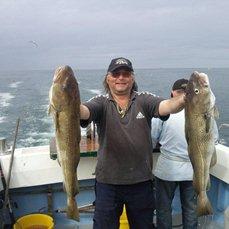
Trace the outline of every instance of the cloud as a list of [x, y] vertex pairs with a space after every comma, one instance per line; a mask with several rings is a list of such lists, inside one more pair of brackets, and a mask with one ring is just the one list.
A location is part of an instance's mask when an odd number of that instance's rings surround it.
[[[207, 0], [203, 1], [188, 1], [176, 0], [172, 1], [146, 0], [139, 1], [109, 0], [80, 0], [76, 1], [72, 0], [65, 1], [43, 0], [38, 1], [20, 0], [1, 1], [0, 10], [0, 48], [1, 68], [30, 69], [51, 69], [62, 63], [77, 66], [77, 68], [105, 68], [111, 58], [117, 56], [126, 56], [133, 59], [138, 67], [181, 67], [210, 66], [227, 66], [229, 33], [227, 29], [229, 25], [229, 18], [228, 14], [229, 4], [226, 0], [216, 1]], [[28, 41], [36, 41], [39, 45], [36, 50]]]

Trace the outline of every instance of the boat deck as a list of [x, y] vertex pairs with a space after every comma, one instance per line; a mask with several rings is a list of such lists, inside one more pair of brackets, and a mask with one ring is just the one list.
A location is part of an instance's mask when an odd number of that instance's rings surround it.
[[[39, 212], [52, 215], [55, 222], [55, 229], [91, 229], [93, 224], [93, 211], [86, 208], [85, 210], [84, 206], [91, 206], [95, 199], [94, 188], [95, 177], [94, 174], [96, 162], [97, 162], [98, 140], [86, 137], [82, 137], [80, 145], [81, 151], [81, 157], [78, 169], [78, 176], [80, 183], [80, 193], [77, 195], [76, 200], [79, 208], [81, 208], [80, 215], [80, 223], [66, 218], [66, 194], [63, 190], [61, 168], [56, 160], [50, 160], [58, 158], [54, 142], [50, 146], [34, 147], [16, 149], [15, 154], [10, 187], [10, 196], [13, 212], [16, 219], [25, 215]], [[218, 165], [211, 172], [211, 188], [208, 193], [214, 210], [214, 215], [199, 218], [199, 229], [223, 229], [224, 215], [224, 211], [229, 205], [228, 167], [224, 166], [228, 159], [221, 156], [229, 150], [223, 146], [219, 145], [217, 149], [219, 156]], [[173, 228], [182, 228], [182, 224], [181, 209], [178, 203], [179, 197], [176, 192], [173, 205]], [[0, 158], [3, 170], [7, 174], [9, 166], [10, 155], [2, 155]], [[153, 152], [154, 164], [157, 159], [157, 154]], [[1, 220], [1, 208], [0, 210], [0, 222]]]
[[[55, 229], [93, 229], [93, 209], [92, 205], [95, 199], [94, 188], [94, 179], [87, 180], [80, 181], [80, 192], [77, 196], [77, 201], [80, 213], [80, 222], [68, 219], [66, 216], [66, 195], [63, 191], [61, 183], [55, 184], [48, 186], [46, 185], [38, 187], [30, 187], [11, 190], [10, 194], [14, 215], [16, 219], [27, 214], [35, 213], [39, 212], [41, 213], [50, 214], [54, 219]], [[212, 216], [204, 216], [199, 218], [198, 223], [198, 229], [224, 229], [223, 224], [216, 220], [217, 216], [217, 212]], [[183, 229], [181, 213], [177, 213], [175, 203], [179, 198], [176, 191], [175, 200], [173, 203], [173, 228]], [[50, 203], [50, 199], [51, 197], [51, 206]], [[52, 191], [52, 194], [49, 192]]]
[[[61, 218], [58, 219], [58, 216], [56, 219], [55, 229], [64, 229], [62, 228], [69, 229], [91, 229], [93, 228], [92, 221], [93, 213], [87, 213], [89, 214], [84, 214], [83, 216], [80, 224], [66, 219], [67, 220], [64, 220]], [[212, 217], [210, 216], [206, 216], [198, 219], [198, 225], [197, 229], [226, 229], [224, 226], [213, 221]], [[173, 224], [172, 228], [181, 229], [183, 228], [182, 222], [182, 218], [181, 214], [178, 214], [173, 216]]]
[[[198, 218], [198, 229], [224, 229], [223, 225], [218, 223], [214, 221], [213, 220], [213, 216], [203, 216]], [[182, 215], [180, 214], [175, 214], [177, 215], [173, 215], [173, 228], [180, 229], [184, 228], [183, 227], [182, 222]]]

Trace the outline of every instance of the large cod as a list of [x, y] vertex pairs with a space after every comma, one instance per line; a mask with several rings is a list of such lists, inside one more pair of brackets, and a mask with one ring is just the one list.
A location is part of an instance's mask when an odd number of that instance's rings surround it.
[[50, 100], [49, 111], [53, 117], [55, 128], [55, 133], [58, 156], [58, 160], [62, 169], [64, 180], [64, 188], [66, 192], [67, 196], [67, 217], [75, 220], [79, 221], [79, 213], [77, 205], [75, 199], [75, 195], [79, 192], [79, 188], [77, 178], [77, 167], [79, 162], [80, 156], [80, 150], [79, 145], [81, 137], [80, 124], [80, 96], [77, 82], [72, 69], [68, 66], [64, 66], [56, 69], [54, 76], [52, 85], [50, 89], [49, 96]]
[[206, 74], [202, 73], [194, 72], [191, 76], [187, 85], [186, 92], [185, 115], [185, 133], [188, 146], [188, 151], [189, 155], [193, 168], [194, 172], [193, 179], [193, 185], [195, 190], [197, 194], [197, 215], [199, 216], [213, 214], [212, 206], [207, 196], [206, 192], [210, 187], [209, 168], [216, 164], [216, 151], [215, 147], [213, 126], [214, 118], [218, 116], [217, 110], [215, 106], [215, 97], [211, 90], [208, 77]]

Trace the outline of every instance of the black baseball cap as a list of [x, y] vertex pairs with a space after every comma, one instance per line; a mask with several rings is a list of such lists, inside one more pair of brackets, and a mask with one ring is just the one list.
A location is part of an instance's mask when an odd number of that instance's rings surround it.
[[108, 72], [113, 72], [118, 69], [121, 68], [126, 69], [133, 72], [134, 71], [132, 65], [131, 61], [125, 58], [121, 57], [113, 59], [112, 59], [107, 71]]
[[172, 89], [172, 90], [176, 90], [185, 89], [187, 85], [188, 81], [188, 80], [183, 78], [181, 79], [180, 79], [174, 82]]

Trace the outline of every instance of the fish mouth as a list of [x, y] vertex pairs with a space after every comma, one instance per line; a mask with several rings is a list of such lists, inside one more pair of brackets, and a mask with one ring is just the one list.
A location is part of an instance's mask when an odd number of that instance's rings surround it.
[[208, 76], [204, 73], [200, 73], [198, 79], [199, 77], [199, 82], [202, 87], [208, 87], [209, 85], [209, 80]]
[[210, 86], [209, 79], [207, 75], [208, 74], [202, 73], [198, 73], [200, 72], [195, 71], [191, 76], [189, 81], [188, 84], [192, 84], [194, 87], [198, 85], [203, 88], [208, 88]]

